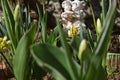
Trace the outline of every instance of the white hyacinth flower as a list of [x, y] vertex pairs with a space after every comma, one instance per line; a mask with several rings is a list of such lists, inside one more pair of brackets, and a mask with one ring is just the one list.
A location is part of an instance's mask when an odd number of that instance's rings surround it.
[[64, 11], [70, 11], [72, 9], [71, 0], [66, 0], [62, 2], [62, 6], [64, 9]]
[[62, 24], [64, 29], [68, 31], [68, 36], [71, 37], [75, 35], [78, 35], [80, 33], [80, 29], [81, 27], [85, 27], [87, 25], [84, 24], [84, 20], [85, 14], [84, 10], [83, 10], [85, 6], [86, 5], [84, 1], [75, 0], [73, 1], [69, 0], [65, 0], [64, 2], [63, 0], [62, 6], [64, 10], [64, 11], [61, 15]]
[[72, 10], [74, 11], [78, 11], [84, 9], [85, 5], [86, 5], [84, 1], [75, 0], [71, 3], [72, 5]]

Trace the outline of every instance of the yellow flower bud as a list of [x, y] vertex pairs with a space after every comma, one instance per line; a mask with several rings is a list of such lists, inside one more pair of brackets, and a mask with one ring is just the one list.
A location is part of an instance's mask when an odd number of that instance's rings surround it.
[[10, 43], [11, 43], [9, 39], [7, 42], [7, 36], [2, 37], [4, 38], [0, 38], [0, 50], [2, 51], [11, 50], [11, 46]]
[[98, 17], [97, 22], [96, 32], [99, 36], [101, 34], [102, 28], [100, 19]]
[[9, 40], [8, 39], [7, 44], [11, 44], [11, 41]]
[[17, 4], [16, 7], [14, 11], [14, 18], [15, 22], [19, 20], [20, 8], [19, 4], [18, 6]]
[[4, 36], [3, 41], [6, 41], [7, 40], [7, 36]]
[[83, 60], [82, 61], [84, 60], [87, 53], [85, 52], [87, 49], [87, 42], [84, 38], [84, 40], [82, 40], [79, 47], [79, 51], [78, 56], [79, 60]]

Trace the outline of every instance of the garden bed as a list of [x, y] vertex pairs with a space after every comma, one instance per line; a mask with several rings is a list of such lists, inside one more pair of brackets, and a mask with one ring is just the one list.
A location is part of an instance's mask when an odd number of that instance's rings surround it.
[[[33, 79], [38, 80], [40, 79], [45, 80], [54, 80], [53, 77], [57, 80], [78, 80], [79, 77], [82, 80], [92, 80], [93, 77], [96, 80], [101, 80], [99, 79], [106, 80], [106, 69], [107, 71], [107, 80], [120, 80], [120, 23], [120, 0], [115, 1], [111, 0], [114, 4], [109, 5], [107, 0], [100, 5], [100, 2], [105, 0], [97, 0], [89, 2], [87, 1], [83, 2], [78, 0], [72, 1], [66, 0], [63, 5], [62, 2], [64, 0], [55, 1], [47, 0], [45, 3], [44, 0], [40, 1], [39, 0], [33, 3], [28, 2], [23, 0], [23, 2], [19, 4], [15, 7], [15, 3], [10, 3], [14, 6], [12, 8], [8, 6], [9, 2], [5, 0], [1, 2], [2, 6], [3, 12], [2, 14], [0, 9], [0, 16], [4, 16], [0, 21], [0, 44], [0, 50], [3, 52], [8, 53], [11, 57], [13, 61], [9, 65], [7, 64], [9, 60], [4, 61], [2, 60], [0, 64], [0, 80], [6, 80], [9, 78], [15, 77], [19, 80], [29, 80]], [[76, 7], [74, 4], [76, 4], [76, 1], [80, 2], [81, 8]], [[107, 56], [106, 64], [103, 64], [104, 59], [105, 53]], [[108, 6], [110, 9], [106, 15], [104, 8], [108, 11]], [[116, 2], [117, 4], [117, 13], [115, 16]], [[12, 73], [9, 68], [11, 65], [13, 70], [12, 69]], [[76, 11], [80, 8], [81, 13]], [[37, 6], [34, 5], [38, 2]], [[29, 8], [25, 6], [29, 5]], [[102, 17], [99, 15], [102, 14]], [[57, 21], [56, 16], [58, 19]], [[82, 14], [82, 19], [81, 17]], [[115, 23], [114, 21], [115, 18]], [[109, 45], [109, 50], [108, 48]]]

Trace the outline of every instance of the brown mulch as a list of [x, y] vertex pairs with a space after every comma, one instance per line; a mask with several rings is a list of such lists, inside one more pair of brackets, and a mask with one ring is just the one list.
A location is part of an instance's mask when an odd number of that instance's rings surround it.
[[0, 64], [0, 80], [9, 80], [7, 79], [13, 80], [11, 79], [9, 78], [13, 78], [14, 77], [10, 70], [5, 62], [6, 61], [2, 61]]
[[47, 76], [44, 76], [42, 80], [54, 80], [50, 73], [49, 72], [45, 75]]

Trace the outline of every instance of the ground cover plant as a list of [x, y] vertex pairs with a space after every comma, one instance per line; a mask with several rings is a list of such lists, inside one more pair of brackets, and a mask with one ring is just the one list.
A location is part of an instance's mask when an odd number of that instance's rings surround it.
[[[15, 7], [15, 9], [12, 9], [10, 4], [8, 0], [1, 0], [2, 8], [4, 17], [1, 22], [1, 28], [0, 26], [2, 32], [6, 37], [0, 39], [1, 40], [0, 47], [1, 53], [6, 61], [10, 69], [14, 76], [14, 79], [19, 80], [42, 80], [45, 75], [45, 74], [50, 73], [52, 80], [107, 80], [107, 76], [108, 74], [106, 70], [106, 59], [110, 42], [110, 38], [114, 24], [115, 20], [116, 12], [117, 1], [115, 0], [109, 0], [109, 5], [108, 10], [106, 9], [104, 0], [101, 0], [102, 5], [102, 9], [101, 16], [96, 20], [92, 5], [90, 0], [86, 1], [85, 2], [89, 3], [92, 14], [94, 24], [96, 33], [96, 35], [93, 35], [91, 30], [88, 28], [84, 28], [80, 26], [77, 28], [81, 27], [80, 31], [73, 27], [69, 29], [68, 30], [71, 35], [67, 34], [67, 32], [64, 28], [63, 24], [60, 19], [56, 17], [56, 25], [52, 30], [48, 30], [47, 21], [48, 17], [47, 15], [47, 11], [45, 7], [45, 2], [46, 1], [42, 0], [42, 12], [39, 8], [39, 4], [36, 4], [38, 16], [38, 20], [36, 21], [31, 19], [29, 6], [27, 6], [26, 11], [24, 17], [24, 10], [22, 5], [18, 4]], [[9, 54], [10, 58], [11, 56], [11, 61], [7, 59], [8, 58], [4, 56], [5, 53]], [[79, 31], [79, 34], [75, 32]], [[78, 1], [80, 0], [76, 0], [74, 1]]]

